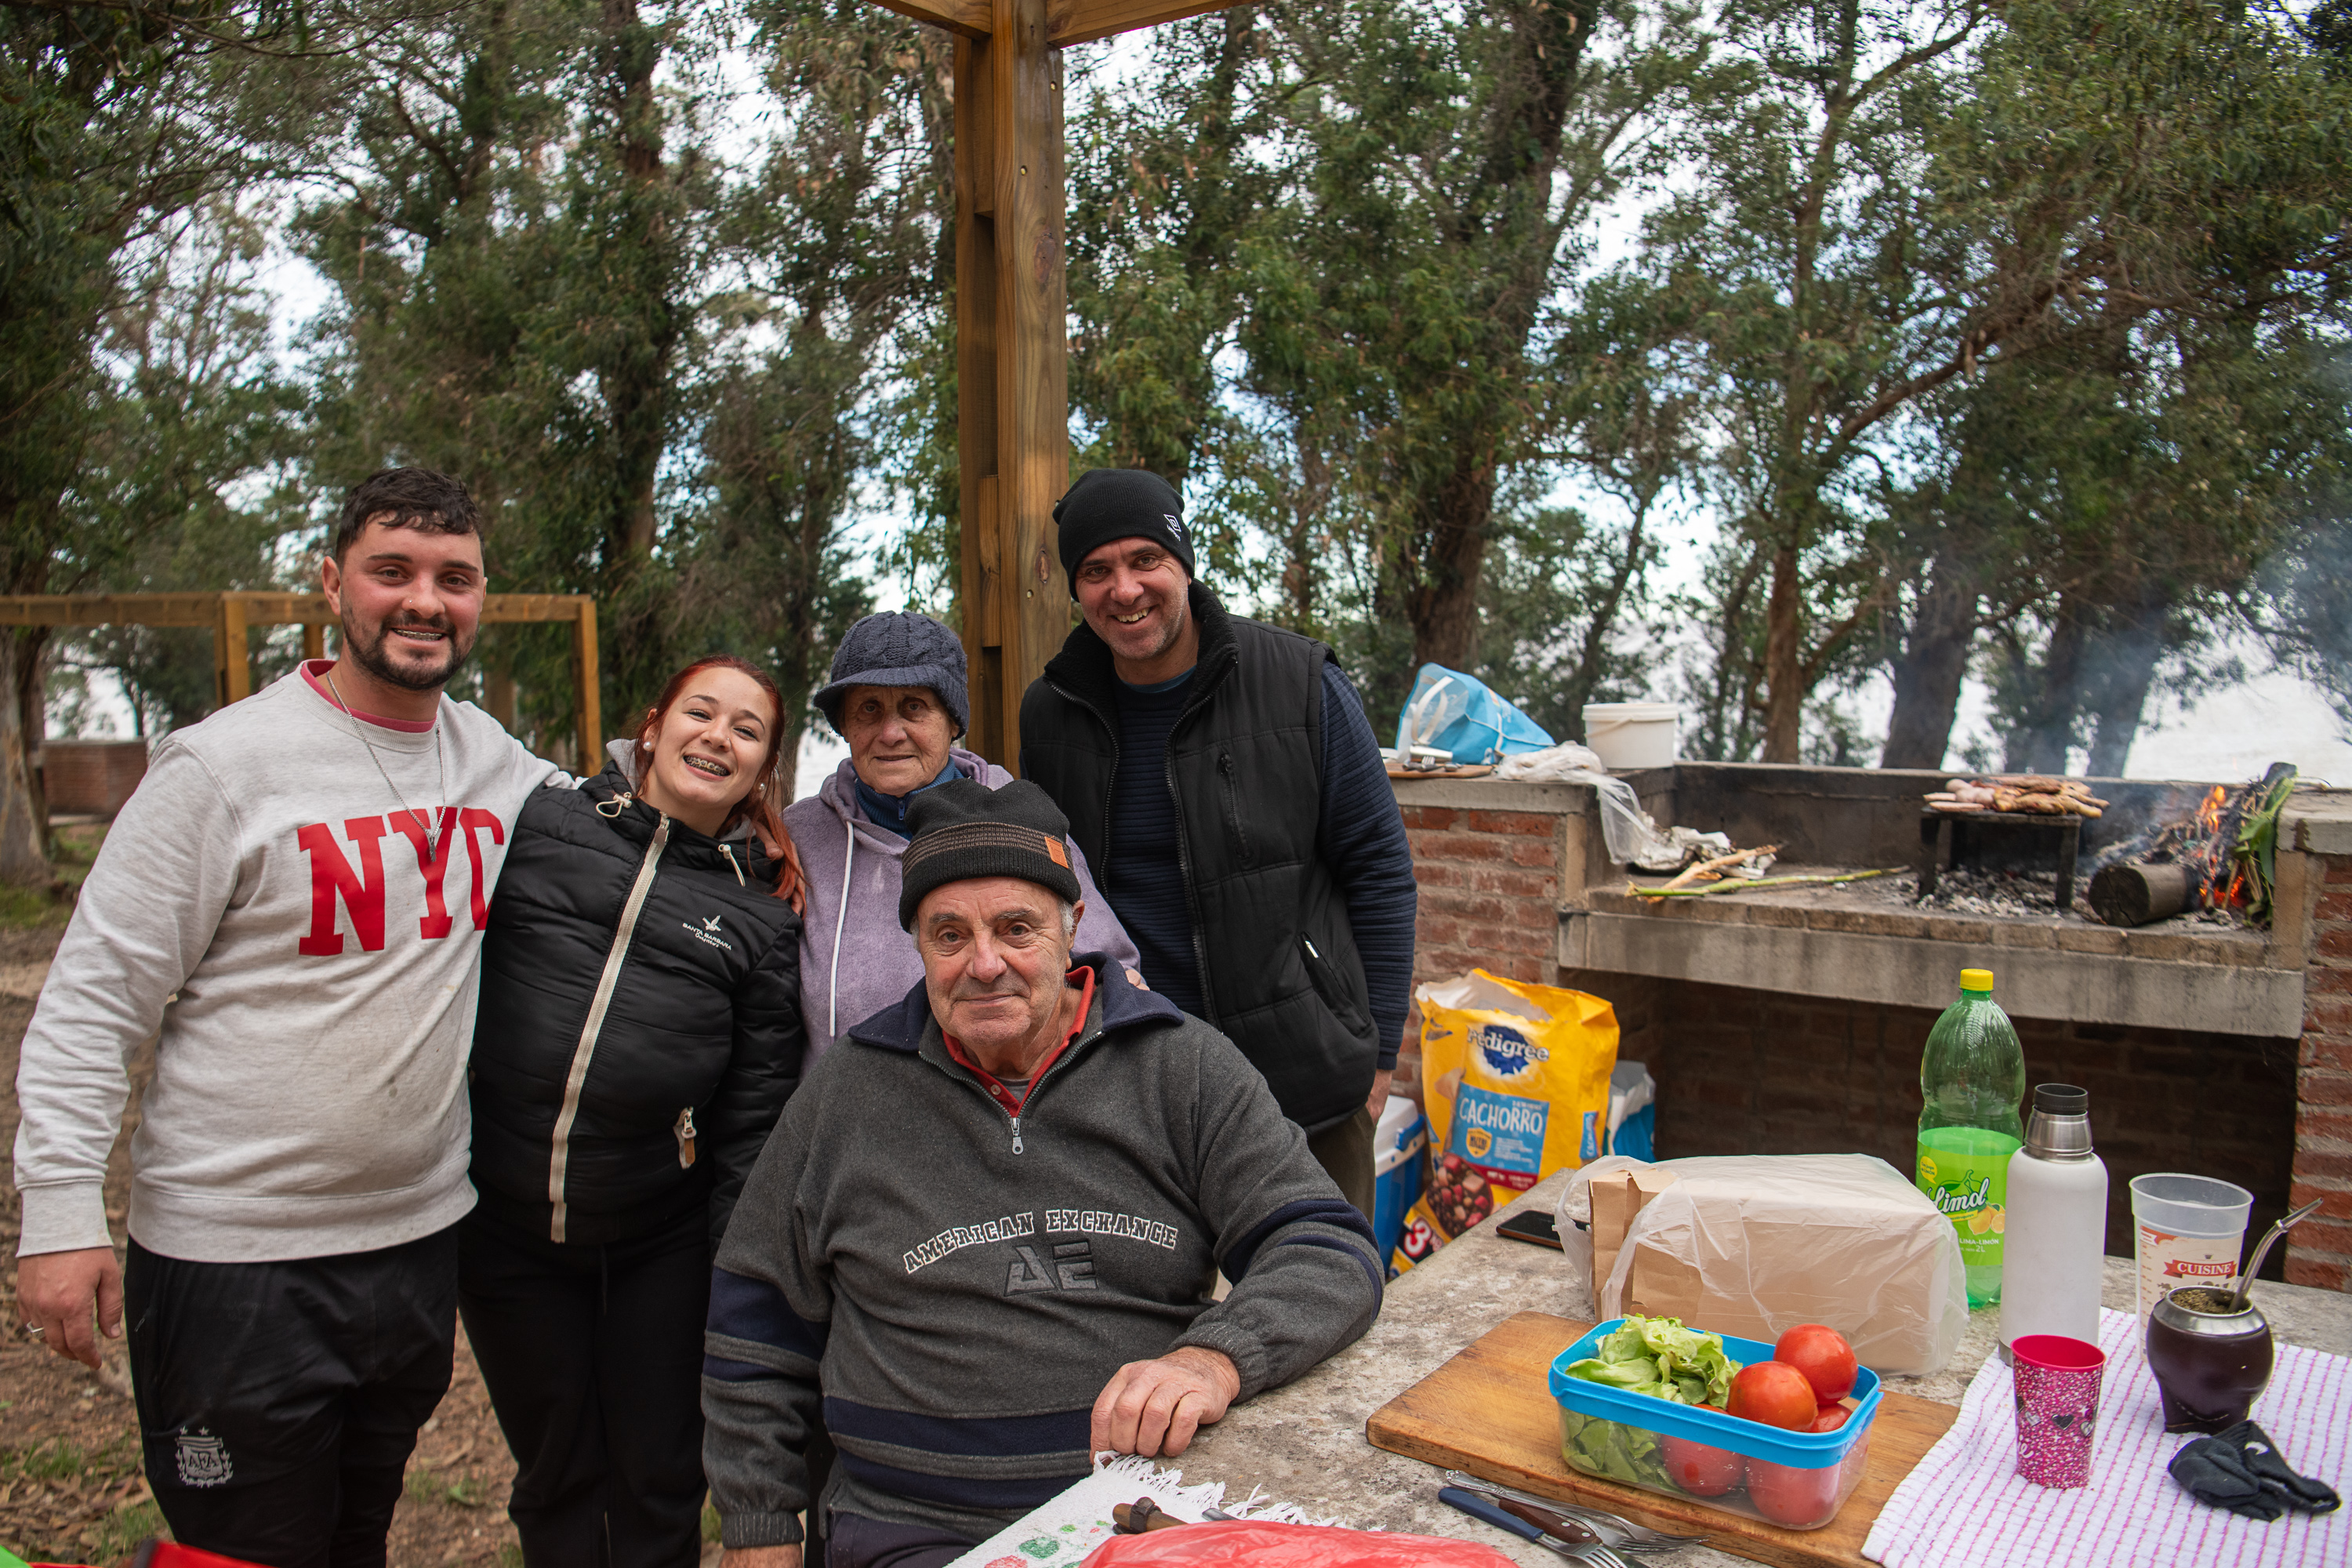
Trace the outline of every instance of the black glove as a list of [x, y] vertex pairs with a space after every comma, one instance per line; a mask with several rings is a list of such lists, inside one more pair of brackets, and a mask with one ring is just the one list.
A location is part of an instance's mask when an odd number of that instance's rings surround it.
[[2182, 1447], [2168, 1467], [2174, 1479], [2200, 1501], [2263, 1521], [2275, 1521], [2290, 1508], [2322, 1514], [2341, 1507], [2341, 1498], [2329, 1487], [2299, 1475], [2285, 1463], [2270, 1436], [2249, 1420], [2213, 1436], [2201, 1437]]

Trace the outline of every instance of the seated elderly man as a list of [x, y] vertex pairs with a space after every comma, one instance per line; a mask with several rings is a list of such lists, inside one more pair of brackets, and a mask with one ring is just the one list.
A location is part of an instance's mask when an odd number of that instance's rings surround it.
[[[1063, 815], [1035, 784], [950, 781], [915, 798], [898, 914], [921, 952], [925, 978], [899, 1005], [856, 1025], [800, 1086], [749, 1181], [717, 1258], [704, 1370], [705, 1461], [730, 1568], [799, 1564], [802, 1509], [823, 1509], [831, 1568], [935, 1568], [1073, 1483], [1099, 1450], [1174, 1456], [1234, 1402], [1292, 1380], [1364, 1333], [1378, 1311], [1383, 1276], [1368, 1226], [1312, 1157], [1255, 1068], [1216, 1029], [1122, 980], [1103, 954], [1071, 952], [1080, 910]], [[824, 1498], [807, 1496], [803, 1455], [821, 1416], [840, 1453]], [[1211, 1299], [1217, 1268], [1234, 1283], [1224, 1301]]]

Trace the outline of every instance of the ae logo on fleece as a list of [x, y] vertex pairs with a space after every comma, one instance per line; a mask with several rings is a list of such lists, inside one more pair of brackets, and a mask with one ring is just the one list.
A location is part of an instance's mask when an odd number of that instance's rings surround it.
[[[484, 808], [449, 805], [434, 813], [405, 809], [377, 816], [301, 825], [295, 830], [299, 849], [307, 858], [310, 877], [311, 913], [308, 931], [298, 940], [297, 952], [303, 956], [340, 956], [348, 939], [339, 929], [338, 904], [362, 952], [383, 951], [387, 938], [386, 839], [404, 840], [413, 852], [425, 905], [417, 933], [423, 941], [447, 938], [456, 924], [447, 901], [446, 879], [462, 841], [468, 870], [468, 910], [475, 931], [486, 930], [489, 890], [495, 880], [506, 833], [498, 815]], [[393, 853], [394, 874], [405, 883], [405, 856]]]

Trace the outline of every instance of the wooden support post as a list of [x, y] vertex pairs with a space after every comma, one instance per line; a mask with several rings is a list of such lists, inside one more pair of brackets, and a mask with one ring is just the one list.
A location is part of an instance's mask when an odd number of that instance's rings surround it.
[[325, 658], [325, 626], [317, 622], [304, 622], [301, 628], [303, 657], [305, 662]]
[[225, 707], [251, 695], [252, 674], [248, 645], [247, 605], [240, 595], [231, 593], [220, 595], [215, 637], [216, 706]]
[[583, 777], [593, 775], [604, 767], [596, 617], [593, 600], [583, 598], [579, 601], [574, 626], [574, 648], [580, 764], [577, 771]]
[[990, 35], [957, 37], [955, 63], [961, 598], [972, 698], [971, 748], [1002, 765], [1017, 768], [1019, 705], [1023, 693], [1059, 647], [1069, 622], [1051, 513], [1068, 479], [1062, 60], [1051, 40], [1046, 0], [992, 0]]

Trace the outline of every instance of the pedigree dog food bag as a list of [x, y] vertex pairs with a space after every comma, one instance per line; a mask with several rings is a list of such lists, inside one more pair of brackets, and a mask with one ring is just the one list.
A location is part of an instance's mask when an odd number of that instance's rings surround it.
[[1610, 1079], [1620, 1035], [1610, 1003], [1577, 991], [1507, 980], [1480, 969], [1467, 974], [1419, 986], [1415, 995], [1423, 1019], [1422, 1071], [1431, 1130], [1431, 1169], [1423, 1197], [1410, 1213], [1391, 1268], [1402, 1273], [1552, 1173], [1598, 1157], [1606, 1140]]

